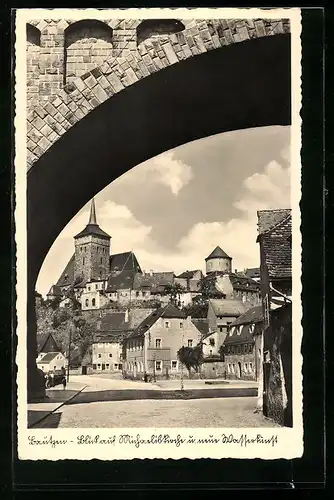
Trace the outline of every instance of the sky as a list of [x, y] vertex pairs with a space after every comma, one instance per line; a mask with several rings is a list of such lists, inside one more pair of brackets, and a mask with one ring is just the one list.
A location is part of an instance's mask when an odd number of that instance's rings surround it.
[[[95, 196], [98, 225], [111, 236], [111, 254], [133, 250], [143, 271], [173, 271], [177, 274], [185, 270], [200, 269], [205, 270], [205, 258], [218, 245], [233, 258], [233, 270], [259, 266], [259, 248], [256, 242], [257, 232], [257, 210], [281, 208], [290, 208], [290, 127], [275, 126], [236, 131], [217, 135], [192, 142], [166, 152], [135, 167], [117, 179]], [[43, 263], [37, 283], [37, 290], [45, 296], [51, 285], [56, 282], [74, 252], [74, 236], [88, 224], [90, 205], [89, 201], [69, 223], [55, 241]]]

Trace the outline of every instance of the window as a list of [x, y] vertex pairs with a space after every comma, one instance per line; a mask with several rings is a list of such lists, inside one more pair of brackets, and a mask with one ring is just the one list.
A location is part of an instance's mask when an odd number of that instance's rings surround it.
[[213, 338], [211, 338], [209, 342], [210, 344], [210, 346], [214, 347], [215, 345], [215, 339]]
[[232, 363], [231, 368], [232, 373], [235, 373], [235, 365], [233, 364]]
[[165, 321], [165, 328], [169, 328], [170, 326], [170, 322], [169, 321]]
[[183, 322], [180, 322], [180, 328], [183, 328]]
[[240, 335], [241, 333], [241, 326], [238, 326], [237, 329], [237, 335]]
[[161, 348], [161, 339], [156, 339], [155, 342], [155, 347], [157, 348]]
[[92, 307], [95, 307], [96, 301], [94, 297], [92, 300]]
[[249, 371], [252, 372], [253, 370], [253, 364], [251, 361], [249, 364]]
[[136, 291], [136, 297], [139, 297], [140, 292], [138, 291]]
[[97, 291], [98, 287], [98, 284], [95, 284], [95, 288]]
[[109, 353], [109, 358], [112, 358], [112, 353]]
[[193, 341], [194, 340], [190, 339], [188, 341], [188, 347], [193, 347]]
[[223, 332], [224, 328], [223, 326], [219, 326], [219, 331], [222, 332]]
[[256, 325], [252, 324], [249, 326], [249, 332], [252, 334], [254, 332], [255, 326]]
[[212, 348], [209, 352], [210, 355], [214, 354], [213, 353]]
[[85, 306], [88, 307], [89, 305], [89, 301], [87, 298], [85, 301]]
[[241, 352], [241, 346], [239, 346], [241, 345], [237, 346], [237, 353], [240, 354]]
[[84, 266], [85, 262], [85, 258], [83, 257], [82, 263]]
[[110, 367], [109, 363], [106, 363], [106, 368], [108, 371]]
[[102, 354], [100, 353], [98, 353], [98, 358], [101, 358], [102, 356]]
[[114, 369], [118, 369], [118, 364], [114, 364]]
[[101, 364], [98, 364], [97, 367], [98, 370], [102, 369], [101, 368]]
[[87, 288], [89, 292], [91, 289], [91, 287], [89, 286]]
[[155, 370], [160, 372], [161, 370], [162, 372], [162, 361], [157, 361], [156, 359], [155, 364]]
[[248, 370], [248, 363], [245, 363], [244, 366], [245, 372], [249, 371]]
[[177, 362], [176, 360], [172, 360], [171, 363], [171, 369], [172, 371], [176, 371], [177, 369]]
[[102, 264], [102, 256], [100, 259], [100, 264]]
[[231, 373], [231, 365], [229, 362], [228, 367], [228, 373]]

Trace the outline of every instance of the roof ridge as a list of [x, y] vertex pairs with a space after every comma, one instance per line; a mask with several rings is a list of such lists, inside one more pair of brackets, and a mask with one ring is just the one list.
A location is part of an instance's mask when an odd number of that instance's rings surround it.
[[267, 234], [268, 234], [279, 227], [279, 226], [285, 222], [286, 222], [287, 219], [292, 218], [292, 216], [291, 212], [288, 214], [282, 219], [269, 229], [268, 230], [261, 233], [260, 236]]

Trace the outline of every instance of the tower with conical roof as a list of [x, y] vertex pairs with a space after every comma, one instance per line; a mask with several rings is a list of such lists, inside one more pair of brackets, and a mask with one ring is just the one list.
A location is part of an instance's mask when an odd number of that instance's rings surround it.
[[75, 243], [75, 252], [74, 279], [80, 279], [86, 282], [92, 281], [107, 280], [109, 272], [110, 246], [111, 237], [99, 227], [96, 216], [95, 201], [92, 199], [88, 224], [83, 230], [74, 237]]
[[229, 273], [232, 269], [232, 258], [227, 255], [218, 245], [210, 254], [205, 260], [206, 262], [206, 273], [208, 274], [216, 272], [224, 272]]

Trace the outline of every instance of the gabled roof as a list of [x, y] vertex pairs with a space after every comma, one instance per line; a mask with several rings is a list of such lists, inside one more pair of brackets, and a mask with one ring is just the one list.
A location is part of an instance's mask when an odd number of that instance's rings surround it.
[[[285, 212], [285, 217], [283, 217], [283, 213], [280, 213], [281, 218], [265, 232], [259, 234], [260, 242], [263, 250], [264, 256], [270, 278], [292, 278], [292, 253], [291, 246], [292, 224], [291, 210], [279, 211], [281, 212]], [[262, 222], [268, 214], [263, 215], [260, 211], [258, 214], [259, 220], [259, 226], [262, 219]]]
[[258, 234], [260, 235], [265, 233], [271, 230], [278, 224], [282, 221], [289, 216], [291, 217], [291, 213], [292, 213], [291, 209], [274, 209], [272, 210], [262, 210], [257, 212], [258, 220]]
[[237, 318], [230, 326], [244, 325], [247, 324], [259, 323], [263, 321], [262, 305], [258, 306], [253, 307]]
[[72, 284], [74, 280], [74, 270], [75, 254], [73, 254], [65, 268], [61, 275], [56, 284], [56, 286], [64, 286]]
[[200, 319], [192, 318], [192, 322], [200, 332], [203, 339], [204, 338], [209, 335], [209, 323], [207, 319]]
[[184, 272], [177, 276], [176, 277], [176, 278], [185, 279], [193, 279], [194, 275], [199, 272], [202, 276], [202, 271], [200, 270], [194, 270], [188, 271], [188, 270]]
[[56, 297], [61, 297], [63, 294], [59, 285], [52, 285], [47, 295], [53, 296]]
[[135, 274], [134, 271], [125, 270], [119, 273], [113, 273], [109, 275], [106, 292], [114, 292], [118, 290], [122, 290], [133, 289], [133, 286]]
[[52, 352], [45, 354], [37, 363], [37, 364], [41, 364], [50, 363], [57, 355], [62, 354], [59, 352]]
[[207, 261], [207, 260], [215, 258], [226, 258], [231, 260], [233, 259], [226, 254], [226, 253], [221, 247], [217, 246], [205, 260]]
[[141, 273], [141, 269], [135, 254], [131, 251], [126, 252], [110, 255], [110, 272], [132, 271]]
[[226, 336], [224, 341], [224, 345], [238, 344], [241, 343], [248, 342], [252, 343], [254, 340], [254, 336], [261, 332], [261, 327], [258, 322], [255, 326], [254, 331], [250, 328], [250, 324], [245, 325], [241, 325], [233, 329], [233, 333]]
[[43, 349], [49, 338], [51, 337], [53, 341], [55, 346], [59, 349], [55, 340], [51, 332], [37, 332], [36, 338], [37, 344], [37, 351], [38, 353], [43, 352]]
[[254, 268], [247, 268], [245, 272], [245, 275], [250, 278], [259, 278], [260, 276], [260, 268], [258, 267]]
[[211, 304], [213, 310], [216, 316], [239, 316], [248, 310], [246, 305], [240, 301], [235, 299], [209, 299], [209, 304]]
[[133, 288], [136, 290], [145, 290], [158, 293], [163, 293], [166, 285], [170, 285], [174, 283], [174, 277], [175, 277], [173, 272], [156, 272], [151, 274], [144, 274], [136, 273], [134, 280]]
[[169, 304], [164, 307], [156, 309], [138, 326], [130, 337], [139, 336], [143, 336], [146, 331], [154, 325], [159, 318], [171, 319], [175, 318], [186, 319], [186, 314], [171, 304]]
[[256, 291], [260, 290], [260, 284], [248, 276], [244, 274], [238, 273], [234, 273], [230, 272], [232, 273], [228, 273], [230, 278], [231, 283], [234, 289], [239, 289], [251, 291]]

